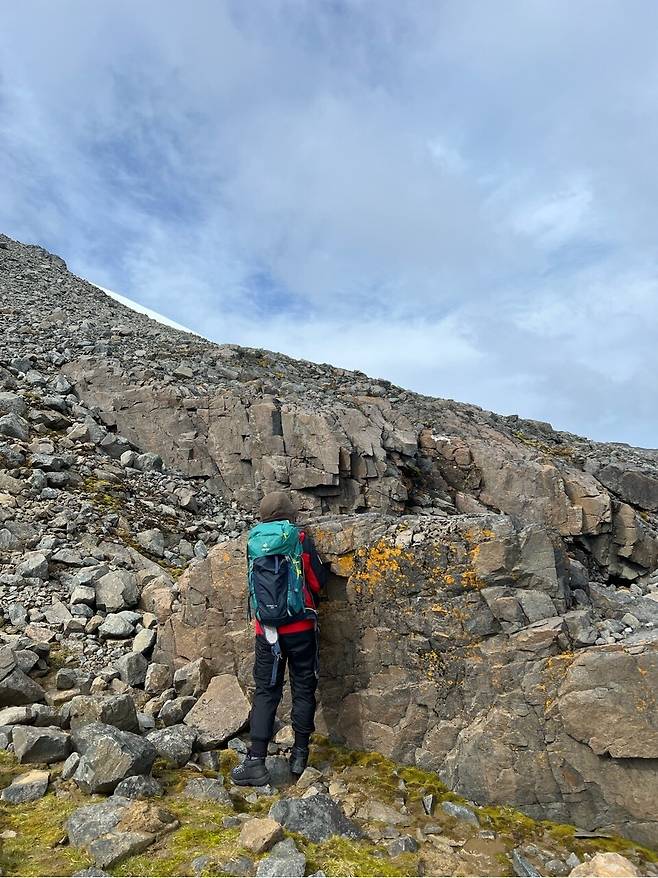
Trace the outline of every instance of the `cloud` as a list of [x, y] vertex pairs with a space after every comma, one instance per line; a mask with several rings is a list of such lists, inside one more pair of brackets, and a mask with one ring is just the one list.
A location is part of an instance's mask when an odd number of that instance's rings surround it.
[[0, 142], [6, 162], [0, 182], [0, 227], [9, 234], [43, 244], [64, 256], [73, 270], [219, 340], [257, 345], [369, 372], [419, 390], [544, 420], [600, 438], [656, 445], [655, 339], [658, 301], [654, 252], [658, 204], [654, 159], [658, 130], [653, 110], [658, 84], [653, 45], [658, 9], [650, 0], [533, 0], [430, 2], [411, 0], [243, 3], [200, 0], [193, 9], [155, 2], [98, 4], [26, 0], [5, 10], [0, 38]]

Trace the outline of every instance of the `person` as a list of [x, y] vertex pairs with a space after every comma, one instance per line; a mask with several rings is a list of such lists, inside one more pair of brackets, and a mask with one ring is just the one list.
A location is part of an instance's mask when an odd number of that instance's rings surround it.
[[[232, 770], [232, 779], [236, 784], [259, 786], [269, 783], [269, 774], [265, 762], [269, 742], [272, 736], [276, 712], [282, 697], [286, 665], [288, 666], [292, 699], [291, 721], [294, 733], [294, 741], [289, 760], [290, 771], [294, 775], [301, 775], [308, 763], [310, 734], [314, 731], [319, 652], [317, 610], [321, 590], [326, 580], [326, 574], [310, 535], [300, 527], [295, 527], [300, 545], [296, 546], [302, 559], [301, 587], [303, 598], [303, 609], [295, 615], [294, 621], [272, 627], [263, 624], [254, 617], [255, 645], [254, 677], [255, 689], [250, 717], [250, 747], [243, 763]], [[264, 496], [260, 504], [260, 518], [262, 523], [281, 522], [284, 526], [290, 522], [294, 527], [296, 512], [288, 493], [273, 492]]]

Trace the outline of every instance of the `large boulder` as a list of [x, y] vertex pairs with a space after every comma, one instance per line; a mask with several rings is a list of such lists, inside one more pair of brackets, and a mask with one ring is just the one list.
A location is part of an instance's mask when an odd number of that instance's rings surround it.
[[73, 778], [80, 788], [87, 793], [105, 793], [112, 792], [120, 781], [129, 776], [149, 773], [157, 755], [155, 748], [150, 742], [136, 735], [102, 723], [90, 723], [76, 730], [72, 734], [75, 749], [82, 755]]
[[358, 826], [346, 817], [338, 803], [326, 794], [318, 794], [307, 798], [282, 798], [270, 808], [269, 817], [290, 831], [298, 832], [311, 842], [322, 842], [336, 835], [354, 839], [362, 837], [362, 832]]
[[114, 613], [137, 605], [139, 598], [139, 592], [137, 578], [133, 573], [120, 569], [105, 574], [95, 582], [95, 598], [97, 607], [110, 613]]
[[2, 801], [12, 804], [22, 804], [26, 802], [36, 801], [44, 796], [47, 791], [50, 776], [49, 772], [35, 769], [15, 778], [9, 786], [5, 787], [0, 795]]
[[68, 756], [71, 750], [71, 739], [68, 733], [56, 727], [15, 726], [12, 739], [16, 756], [20, 763], [51, 763], [64, 761]]
[[232, 675], [224, 674], [212, 678], [205, 693], [201, 696], [195, 705], [184, 718], [184, 723], [196, 730], [202, 747], [210, 748], [221, 745], [245, 726], [249, 716], [250, 706], [236, 677]]
[[27, 705], [45, 700], [45, 692], [41, 686], [20, 669], [16, 654], [9, 646], [0, 647], [0, 707]]
[[179, 825], [174, 816], [160, 806], [144, 801], [136, 801], [119, 796], [112, 796], [103, 802], [81, 807], [69, 817], [65, 824], [70, 844], [84, 849], [99, 867], [111, 868], [126, 858], [144, 850], [156, 840]]
[[163, 758], [170, 764], [181, 768], [190, 760], [197, 735], [196, 729], [184, 724], [178, 724], [150, 732], [147, 736], [148, 741], [155, 747], [159, 757]]
[[92, 723], [100, 723], [113, 726], [122, 730], [136, 733], [140, 732], [135, 703], [128, 693], [111, 696], [74, 696], [69, 703], [69, 717], [71, 730], [75, 730]]

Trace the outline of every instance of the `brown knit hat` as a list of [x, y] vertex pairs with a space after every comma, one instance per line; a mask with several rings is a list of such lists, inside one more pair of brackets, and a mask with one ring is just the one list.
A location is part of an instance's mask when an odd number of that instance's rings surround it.
[[260, 503], [260, 517], [262, 522], [266, 522], [286, 520], [294, 522], [296, 517], [296, 511], [288, 493], [281, 491], [277, 491], [266, 494], [262, 499]]

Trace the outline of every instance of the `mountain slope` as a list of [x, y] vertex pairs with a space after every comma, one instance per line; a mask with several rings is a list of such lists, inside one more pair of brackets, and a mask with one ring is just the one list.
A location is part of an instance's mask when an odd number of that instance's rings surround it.
[[[48, 673], [47, 648], [34, 653], [36, 638], [50, 638], [52, 654], [64, 650], [74, 688], [50, 690], [43, 696], [58, 706], [92, 691], [92, 703], [124, 694], [160, 727], [180, 708], [180, 698], [197, 698], [214, 672], [248, 691], [251, 639], [244, 614], [243, 537], [264, 490], [289, 489], [334, 572], [323, 614], [322, 714], [327, 732], [360, 749], [371, 749], [437, 773], [470, 801], [514, 804], [533, 816], [572, 821], [591, 830], [622, 833], [652, 845], [658, 837], [655, 791], [658, 769], [652, 693], [658, 685], [658, 452], [601, 443], [554, 431], [549, 425], [496, 415], [466, 404], [420, 396], [359, 373], [291, 359], [281, 354], [217, 344], [149, 319], [67, 272], [63, 260], [0, 236], [0, 561], [0, 595], [5, 621], [0, 637], [17, 668], [25, 650], [38, 658], [30, 673]], [[69, 709], [49, 717], [67, 726]], [[335, 794], [348, 808], [350, 791]]]

